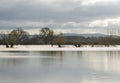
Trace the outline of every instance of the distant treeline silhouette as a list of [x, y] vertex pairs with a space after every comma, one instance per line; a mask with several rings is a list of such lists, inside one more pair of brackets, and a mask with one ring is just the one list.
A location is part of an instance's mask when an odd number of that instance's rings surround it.
[[15, 29], [10, 32], [1, 33], [0, 38], [0, 44], [2, 45], [6, 45], [7, 48], [11, 47], [12, 49], [14, 45], [46, 45], [50, 44], [51, 46], [56, 45], [58, 45], [58, 47], [62, 47], [62, 45], [73, 45], [77, 47], [81, 47], [83, 45], [91, 45], [93, 47], [95, 45], [103, 45], [107, 46], [112, 45], [120, 45], [120, 37], [118, 36], [114, 36], [110, 35], [103, 37], [90, 37], [74, 36], [65, 36], [63, 35], [65, 34], [61, 33], [57, 35], [55, 33], [53, 30], [47, 27], [42, 28], [39, 32], [39, 34], [31, 35], [27, 32], [24, 30], [20, 28]]

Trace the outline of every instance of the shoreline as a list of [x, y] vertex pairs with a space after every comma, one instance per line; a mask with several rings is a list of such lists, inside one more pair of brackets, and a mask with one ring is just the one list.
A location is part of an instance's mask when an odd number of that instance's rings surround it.
[[88, 45], [83, 46], [85, 47], [76, 47], [72, 45], [64, 45], [64, 46], [60, 48], [56, 45], [55, 44], [52, 48], [51, 45], [15, 45], [14, 48], [6, 48], [5, 45], [0, 45], [0, 52], [9, 51], [120, 51], [120, 45], [113, 46], [107, 47], [104, 46], [104, 47], [100, 45], [98, 46], [100, 47], [94, 46], [96, 47], [91, 47]]

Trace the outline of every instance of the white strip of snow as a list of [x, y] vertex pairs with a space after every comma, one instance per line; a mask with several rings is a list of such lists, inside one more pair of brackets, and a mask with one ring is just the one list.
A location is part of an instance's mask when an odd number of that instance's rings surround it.
[[6, 56], [2, 55], [4, 56], [0, 56], [0, 60], [2, 58], [8, 58], [6, 59], [11, 58], [11, 59], [16, 58], [47, 58], [45, 57], [50, 58], [52, 57], [46, 56], [20, 56], [22, 55], [12, 56], [14, 55], [10, 56], [12, 55], [8, 56], [10, 55]]
[[98, 46], [92, 47], [88, 45], [80, 47], [76, 47], [72, 45], [64, 45], [64, 46], [60, 48], [56, 45], [55, 44], [52, 48], [51, 45], [18, 45], [13, 47], [15, 48], [6, 48], [5, 45], [1, 45], [0, 47], [0, 51], [120, 51], [120, 46], [119, 45], [107, 47], [103, 46]]

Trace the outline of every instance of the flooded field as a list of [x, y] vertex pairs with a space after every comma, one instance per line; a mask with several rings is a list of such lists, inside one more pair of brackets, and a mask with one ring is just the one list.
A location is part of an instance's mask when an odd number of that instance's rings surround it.
[[67, 52], [58, 51], [54, 52], [49, 51], [48, 53], [47, 51], [41, 52], [34, 52], [30, 51], [32, 52], [0, 52], [0, 83], [120, 83], [120, 79], [119, 81], [120, 75], [120, 52], [118, 51], [91, 51]]

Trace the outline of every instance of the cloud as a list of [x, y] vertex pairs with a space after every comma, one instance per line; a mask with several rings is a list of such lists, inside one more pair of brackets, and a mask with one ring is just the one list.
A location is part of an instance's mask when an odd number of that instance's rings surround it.
[[116, 17], [118, 18], [111, 18], [99, 20], [95, 20], [95, 21], [89, 23], [89, 26], [92, 27], [108, 27], [117, 25], [120, 26], [120, 17]]
[[93, 28], [97, 29], [96, 32], [98, 32], [102, 33], [105, 27], [109, 27], [114, 26], [119, 27], [120, 17], [120, 10], [119, 12], [120, 7], [120, 5], [119, 7], [120, 1], [118, 0], [0, 0], [0, 29], [13, 29], [15, 28], [22, 27], [25, 29], [39, 29], [42, 27], [49, 27], [56, 30], [66, 32], [78, 31], [79, 33], [83, 32], [87, 32], [92, 31], [91, 28]]
[[118, 0], [82, 0], [81, 5], [86, 6], [101, 5], [106, 5], [109, 4], [107, 5], [112, 4], [120, 1]]
[[[119, 9], [119, 5], [114, 4], [106, 5], [85, 6], [82, 6], [82, 1], [85, 2], [87, 2], [86, 0], [66, 0], [67, 1], [61, 0], [29, 0], [5, 0], [3, 1], [4, 0], [0, 1], [0, 19], [3, 20], [33, 20], [46, 21], [50, 21], [50, 20], [63, 22], [68, 21], [85, 21], [94, 19], [103, 17], [104, 18], [110, 16], [116, 16], [120, 14]], [[93, 1], [93, 0], [89, 0], [88, 3], [89, 1]]]

